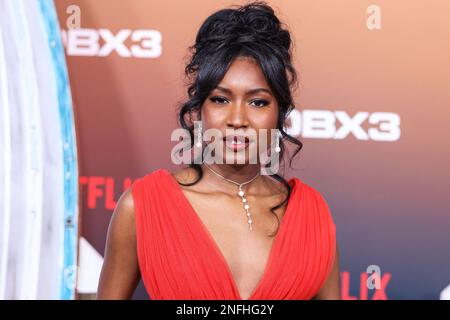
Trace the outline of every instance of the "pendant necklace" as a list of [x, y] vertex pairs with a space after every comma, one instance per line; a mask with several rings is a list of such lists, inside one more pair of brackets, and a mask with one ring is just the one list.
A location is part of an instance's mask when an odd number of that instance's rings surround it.
[[253, 222], [249, 209], [251, 208], [250, 207], [246, 198], [245, 197], [245, 193], [242, 187], [250, 183], [256, 179], [260, 174], [259, 172], [252, 178], [246, 182], [240, 183], [237, 182], [227, 178], [217, 172], [210, 167], [205, 163], [203, 164], [212, 172], [219, 177], [233, 184], [238, 186], [238, 196], [240, 197], [243, 204], [243, 207], [247, 217], [247, 221], [249, 225], [249, 231], [253, 230]]

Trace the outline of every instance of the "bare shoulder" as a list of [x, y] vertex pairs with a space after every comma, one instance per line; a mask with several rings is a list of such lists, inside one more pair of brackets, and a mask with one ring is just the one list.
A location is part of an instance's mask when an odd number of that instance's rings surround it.
[[123, 192], [119, 199], [118, 204], [119, 202], [122, 208], [123, 209], [134, 212], [134, 201], [132, 192], [132, 188], [131, 187], [129, 188]]
[[140, 275], [137, 254], [136, 243], [135, 211], [134, 202], [131, 187], [120, 196], [111, 218], [108, 230], [105, 251], [104, 261], [99, 281], [97, 299], [130, 299], [139, 281]]
[[124, 222], [133, 223], [130, 227], [134, 227], [135, 212], [135, 208], [133, 196], [131, 187], [127, 189], [127, 190], [123, 192], [118, 201], [115, 209], [113, 213], [112, 220], [120, 220], [120, 222]]
[[133, 196], [131, 187], [123, 192], [117, 203], [116, 207], [113, 213], [110, 223], [108, 231], [108, 236], [109, 240], [116, 244], [116, 248], [118, 248], [117, 243], [121, 246], [135, 245], [136, 241], [135, 212], [135, 208]]

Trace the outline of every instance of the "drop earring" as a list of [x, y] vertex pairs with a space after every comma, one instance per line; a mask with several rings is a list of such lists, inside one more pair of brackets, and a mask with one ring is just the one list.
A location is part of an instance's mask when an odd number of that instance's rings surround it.
[[275, 147], [275, 152], [277, 153], [281, 152], [280, 143], [281, 133], [277, 130], [276, 136]]
[[201, 148], [202, 146], [202, 122], [200, 121], [195, 121], [194, 125], [196, 126], [196, 129], [193, 131], [197, 133], [197, 137], [196, 147]]

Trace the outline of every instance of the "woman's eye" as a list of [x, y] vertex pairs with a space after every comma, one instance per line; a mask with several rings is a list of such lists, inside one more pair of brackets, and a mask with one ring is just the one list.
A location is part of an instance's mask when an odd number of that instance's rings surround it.
[[252, 101], [251, 100], [250, 104], [257, 107], [264, 107], [268, 105], [269, 103], [269, 101], [262, 99], [257, 99]]
[[229, 101], [225, 98], [221, 97], [211, 97], [210, 100], [211, 101], [214, 103], [219, 104], [225, 104]]

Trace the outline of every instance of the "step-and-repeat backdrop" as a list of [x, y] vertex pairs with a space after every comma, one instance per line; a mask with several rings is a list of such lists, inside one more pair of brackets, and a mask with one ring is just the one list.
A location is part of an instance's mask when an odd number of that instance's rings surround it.
[[[295, 64], [300, 76], [300, 85], [295, 95], [298, 109], [291, 115], [291, 132], [305, 144], [292, 168], [284, 170], [285, 177], [296, 176], [319, 190], [327, 200], [336, 222], [341, 259], [341, 286], [343, 299], [438, 299], [450, 282], [450, 151], [448, 119], [450, 115], [450, 29], [448, 25], [449, 2], [445, 0], [387, 1], [348, 0], [344, 4], [338, 1], [269, 1], [292, 32], [295, 40]], [[170, 140], [171, 131], [176, 128], [176, 107], [186, 97], [183, 70], [188, 57], [188, 47], [193, 44], [197, 30], [206, 17], [216, 10], [243, 2], [239, 1], [75, 0], [56, 0], [63, 35], [75, 108], [80, 167], [80, 243], [78, 283], [78, 293], [95, 293], [104, 250], [107, 227], [118, 197], [137, 178], [159, 168], [175, 169], [169, 156], [174, 144]], [[377, 289], [369, 289], [366, 282], [375, 269], [381, 276]], [[141, 285], [134, 297], [147, 298]]]

